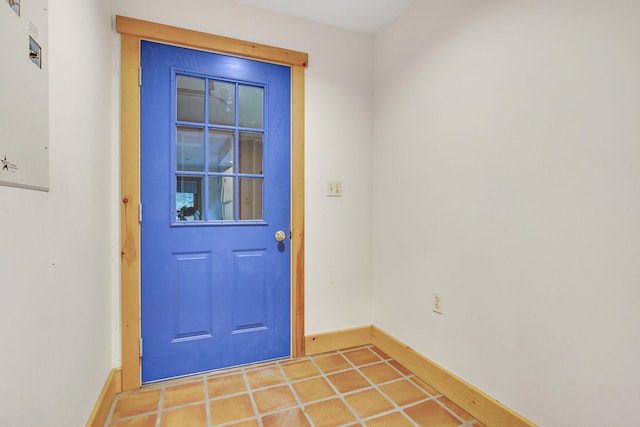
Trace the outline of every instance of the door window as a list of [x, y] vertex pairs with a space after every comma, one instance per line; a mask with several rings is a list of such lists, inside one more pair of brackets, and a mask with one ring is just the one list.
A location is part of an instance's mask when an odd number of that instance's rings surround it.
[[210, 224], [246, 221], [263, 221], [264, 162], [265, 130], [264, 109], [265, 87], [238, 82], [180, 74], [176, 74], [174, 81], [175, 104], [174, 129], [175, 142], [172, 161], [175, 186], [173, 205], [175, 209], [175, 224]]

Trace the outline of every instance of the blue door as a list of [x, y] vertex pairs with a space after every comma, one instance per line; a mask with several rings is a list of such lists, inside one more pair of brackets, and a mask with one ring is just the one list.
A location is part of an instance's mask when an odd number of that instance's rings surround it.
[[289, 356], [290, 348], [290, 71], [288, 67], [149, 42], [141, 42], [141, 198], [142, 202], [141, 245], [141, 284], [142, 382], [148, 382], [254, 362]]

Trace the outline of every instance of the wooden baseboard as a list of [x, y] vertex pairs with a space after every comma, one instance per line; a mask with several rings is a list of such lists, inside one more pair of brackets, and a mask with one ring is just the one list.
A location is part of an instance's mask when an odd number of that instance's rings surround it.
[[437, 390], [485, 425], [490, 426], [535, 427], [533, 423], [473, 386], [394, 338], [379, 328], [372, 326], [372, 344], [387, 354], [422, 380]]
[[121, 368], [112, 369], [106, 381], [90, 416], [86, 424], [86, 427], [103, 427], [106, 421], [112, 403], [117, 393], [122, 392]]
[[311, 355], [358, 346], [371, 344], [371, 340], [372, 326], [364, 326], [360, 327], [342, 330], [305, 336], [306, 355]]

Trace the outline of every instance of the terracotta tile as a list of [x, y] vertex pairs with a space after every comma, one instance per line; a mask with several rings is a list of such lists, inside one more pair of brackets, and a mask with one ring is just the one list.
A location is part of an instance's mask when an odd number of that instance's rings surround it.
[[245, 371], [251, 371], [269, 368], [278, 366], [277, 365], [277, 363], [272, 361], [273, 362], [267, 362], [254, 364], [246, 366], [245, 367]]
[[242, 421], [242, 422], [226, 425], [229, 427], [259, 427], [259, 423], [256, 419], [251, 419], [253, 420]]
[[211, 377], [208, 381], [208, 394], [209, 398], [214, 398], [246, 391], [246, 385], [244, 380], [244, 376], [240, 373], [236, 373], [230, 375]]
[[202, 383], [204, 376], [205, 375], [196, 375], [192, 376], [189, 376], [161, 382], [155, 384], [159, 385], [163, 385], [163, 384], [167, 387], [172, 387], [178, 385], [189, 383], [199, 382]]
[[361, 372], [370, 380], [375, 384], [379, 384], [400, 378], [402, 375], [396, 370], [386, 363], [382, 362], [372, 365], [370, 365], [359, 368]]
[[306, 406], [306, 410], [316, 427], [333, 427], [356, 421], [355, 417], [343, 402], [338, 398], [316, 403]]
[[356, 350], [347, 352], [343, 352], [344, 356], [357, 366], [378, 362], [381, 360], [375, 353], [367, 348], [366, 348]]
[[295, 398], [289, 387], [285, 385], [279, 387], [271, 388], [255, 392], [253, 394], [256, 404], [260, 413], [266, 413], [295, 406], [297, 403]]
[[337, 352], [345, 352], [362, 349], [367, 347], [364, 345], [357, 345], [359, 346], [355, 346], [343, 348]]
[[430, 396], [420, 389], [410, 381], [404, 379], [399, 381], [379, 386], [379, 389], [390, 398], [399, 406], [407, 405], [425, 399], [430, 398]]
[[436, 396], [440, 395], [440, 393], [432, 387], [423, 381], [416, 377], [411, 377], [410, 380], [416, 384], [421, 388], [431, 395]]
[[339, 354], [339, 351], [337, 350], [333, 351], [315, 354], [312, 356], [311, 356], [312, 358], [319, 357], [331, 356], [332, 355]]
[[371, 350], [380, 356], [382, 359], [387, 360], [392, 359], [388, 355], [376, 347], [374, 346], [375, 347], [371, 347]]
[[445, 406], [452, 412], [456, 414], [459, 417], [466, 421], [471, 421], [475, 418], [469, 414], [462, 409], [453, 402], [444, 396], [440, 396], [437, 400]]
[[457, 427], [462, 423], [458, 420], [434, 400], [431, 400], [405, 409], [404, 412], [421, 427]]
[[476, 421], [471, 425], [474, 427], [486, 427], [486, 426], [478, 421]]
[[355, 369], [347, 371], [329, 375], [328, 378], [335, 387], [342, 393], [346, 393], [360, 389], [365, 388], [370, 386], [370, 383], [359, 373]]
[[396, 369], [402, 373], [403, 375], [407, 376], [412, 374], [410, 371], [396, 361], [394, 360], [390, 360], [389, 363], [390, 364]]
[[333, 389], [325, 379], [320, 377], [298, 382], [292, 385], [295, 391], [302, 403], [307, 403], [326, 398], [335, 394]]
[[208, 427], [206, 408], [204, 404], [200, 405], [190, 406], [172, 410], [163, 411], [161, 415], [161, 427]]
[[349, 395], [344, 397], [347, 402], [360, 418], [366, 418], [389, 411], [394, 409], [394, 405], [385, 398], [381, 393], [374, 389], [370, 389]]
[[112, 417], [113, 420], [132, 416], [157, 411], [160, 397], [160, 390], [153, 390], [151, 391], [146, 391], [120, 395], [116, 404]]
[[290, 381], [294, 381], [308, 378], [320, 375], [322, 374], [320, 372], [311, 361], [307, 360], [303, 360], [303, 361], [282, 365], [282, 368]]
[[315, 362], [320, 368], [324, 373], [331, 373], [344, 370], [353, 368], [351, 364], [340, 354], [334, 354], [329, 356], [315, 357], [314, 360]]
[[204, 384], [200, 380], [199, 382], [182, 384], [166, 388], [164, 393], [163, 408], [166, 408], [204, 401], [205, 397], [204, 390]]
[[237, 374], [242, 372], [242, 368], [232, 368], [228, 369], [224, 369], [220, 370], [207, 374], [207, 379], [215, 378], [220, 376], [224, 376], [232, 374]]
[[413, 427], [414, 425], [407, 417], [400, 412], [395, 412], [388, 415], [372, 419], [366, 422], [367, 427], [391, 427], [389, 426], [398, 427]]
[[279, 384], [285, 383], [286, 381], [280, 370], [278, 366], [274, 365], [251, 371], [246, 372], [247, 378], [253, 390], [257, 389]]
[[156, 427], [156, 421], [157, 415], [155, 414], [148, 415], [129, 419], [128, 420], [111, 423], [110, 422], [109, 427]]
[[306, 418], [303, 411], [299, 408], [289, 410], [270, 415], [262, 418], [263, 426], [266, 427], [311, 427], [311, 425]]
[[213, 424], [223, 424], [238, 420], [242, 420], [246, 418], [251, 418], [255, 416], [255, 414], [249, 394], [242, 394], [242, 395], [226, 398], [212, 400], [210, 403], [211, 420]]

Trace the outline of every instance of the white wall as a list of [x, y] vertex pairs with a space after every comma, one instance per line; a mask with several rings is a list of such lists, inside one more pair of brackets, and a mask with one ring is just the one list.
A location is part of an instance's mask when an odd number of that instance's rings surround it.
[[[113, 14], [110, 1], [73, 2], [65, 1], [50, 2], [51, 191], [47, 193], [0, 187], [0, 272], [2, 276], [0, 302], [1, 342], [0, 365], [7, 367], [0, 389], [0, 400], [5, 403], [0, 414], [0, 424], [16, 426], [46, 425], [51, 426], [82, 425], [86, 420], [111, 367], [120, 365], [119, 256], [119, 38], [111, 27]], [[308, 52], [312, 63], [307, 71], [306, 110], [306, 176], [307, 334], [371, 324], [371, 188], [372, 38], [255, 9], [224, 0], [193, 0], [187, 9], [182, 2], [146, 1], [115, 1], [115, 13]], [[325, 198], [325, 182], [340, 179], [345, 196], [340, 199]]]
[[[343, 30], [253, 8], [228, 0], [193, 0], [186, 3], [167, 0], [115, 0], [115, 14], [306, 52], [309, 54], [310, 65], [306, 72], [306, 275], [306, 333], [314, 333], [371, 324], [371, 181], [372, 147], [371, 121], [372, 107], [372, 38]], [[326, 181], [343, 182], [343, 198], [337, 199], [325, 197]]]
[[[640, 15], [638, 2], [577, 0], [518, 3], [503, 1], [418, 1], [376, 40], [361, 35], [243, 6], [229, 0], [191, 0], [188, 5], [167, 0], [116, 0], [114, 13], [309, 52], [306, 95], [306, 250], [307, 334], [368, 324], [372, 322], [542, 426], [633, 425], [638, 393], [640, 344], [634, 329], [639, 322], [640, 199], [637, 194], [640, 182], [640, 106], [640, 51], [634, 47], [640, 32], [633, 25]], [[118, 37], [110, 28], [110, 2], [65, 2], [50, 3], [51, 79], [51, 193], [0, 187], [0, 319], [2, 323], [0, 365], [7, 367], [0, 389], [2, 425], [83, 425], [111, 366], [119, 365], [118, 192], [118, 108], [119, 68]], [[443, 291], [445, 314], [439, 317], [428, 309], [432, 290]], [[324, 197], [328, 180], [342, 180], [344, 196], [338, 199]]]
[[[66, 1], [49, 1], [50, 81], [50, 193], [0, 187], [0, 362], [4, 375], [0, 383], [0, 424], [8, 426], [75, 426], [84, 425], [111, 367], [111, 260], [113, 256], [111, 236], [112, 177], [111, 172], [111, 64], [110, 7], [98, 0], [84, 2]], [[1, 97], [0, 102], [11, 102]]]
[[[637, 425], [636, 407], [640, 396], [640, 341], [637, 330], [640, 320], [640, 119], [640, 26], [640, 3], [632, 1], [546, 1], [528, 2], [460, 0], [456, 2], [417, 0], [394, 24], [374, 39], [374, 250], [373, 263], [375, 324], [542, 426]], [[444, 293], [444, 314], [440, 316], [429, 310], [432, 290]]]

